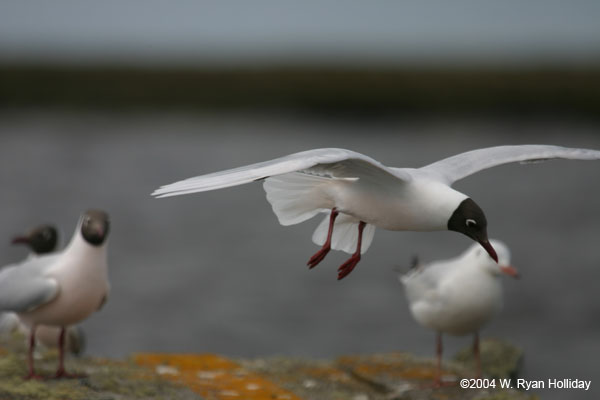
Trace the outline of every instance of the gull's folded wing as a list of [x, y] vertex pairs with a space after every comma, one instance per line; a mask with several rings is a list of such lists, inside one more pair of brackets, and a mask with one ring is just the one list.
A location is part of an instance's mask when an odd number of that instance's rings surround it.
[[479, 149], [459, 154], [433, 163], [419, 169], [421, 171], [440, 180], [449, 185], [456, 181], [482, 170], [507, 163], [518, 162], [526, 163], [543, 161], [553, 159], [600, 160], [600, 151], [589, 149], [570, 148], [546, 145], [517, 145], [515, 146], [501, 146]]
[[272, 160], [232, 169], [191, 178], [163, 186], [152, 193], [153, 196], [164, 197], [207, 191], [239, 185], [273, 176], [295, 172], [300, 172], [337, 178], [365, 178], [383, 180], [390, 179], [406, 181], [412, 179], [408, 173], [387, 167], [377, 161], [359, 153], [343, 149], [326, 148], [305, 151]]
[[28, 260], [23, 263], [4, 268], [0, 273], [0, 311], [8, 311], [21, 312], [30, 311], [54, 299], [59, 292], [59, 287], [55, 279], [43, 275], [43, 270], [57, 257], [53, 255], [45, 257], [38, 257]]

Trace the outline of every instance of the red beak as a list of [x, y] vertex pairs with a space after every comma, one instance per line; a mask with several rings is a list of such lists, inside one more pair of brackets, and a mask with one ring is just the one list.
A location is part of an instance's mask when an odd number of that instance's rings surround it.
[[498, 263], [498, 257], [495, 250], [492, 246], [488, 240], [482, 241], [484, 240], [480, 241], [479, 240], [480, 245], [485, 249], [493, 260], [497, 263]]
[[513, 267], [509, 265], [507, 266], [500, 266], [500, 268], [501, 272], [516, 279], [520, 279], [520, 275], [516, 268]]
[[12, 244], [29, 244], [30, 240], [29, 237], [25, 236], [16, 236], [18, 237], [14, 237], [11, 241]]

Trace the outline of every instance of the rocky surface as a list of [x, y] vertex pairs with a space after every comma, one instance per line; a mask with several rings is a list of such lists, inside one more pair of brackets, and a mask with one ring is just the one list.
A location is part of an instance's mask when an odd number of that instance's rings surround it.
[[[88, 378], [68, 380], [55, 380], [51, 379], [22, 381], [26, 372], [25, 347], [23, 339], [14, 336], [0, 342], [0, 399], [47, 400], [61, 399], [120, 400], [128, 399], [281, 400], [411, 400], [434, 399], [446, 400], [459, 399], [473, 400], [536, 399], [535, 395], [510, 389], [462, 389], [458, 384], [458, 379], [473, 376], [472, 356], [469, 349], [460, 352], [453, 361], [444, 364], [444, 379], [449, 385], [435, 389], [431, 384], [435, 371], [434, 360], [418, 358], [406, 353], [394, 353], [370, 355], [345, 356], [332, 360], [322, 360], [276, 357], [247, 360], [233, 360], [213, 354], [138, 354], [125, 361], [110, 360], [86, 357], [68, 359], [67, 367], [70, 371], [87, 374]], [[484, 372], [489, 378], [517, 377], [522, 355], [521, 351], [508, 344], [493, 340], [483, 341], [481, 347]], [[51, 376], [56, 368], [56, 350], [40, 353], [36, 362], [37, 371], [44, 376]]]
[[[25, 339], [17, 335], [13, 335], [0, 341], [0, 400], [126, 400], [145, 399], [149, 400], [168, 399], [197, 400], [202, 398], [188, 388], [169, 382], [153, 371], [137, 365], [131, 360], [121, 361], [87, 357], [67, 358], [66, 367], [69, 372], [89, 375], [85, 378], [60, 380], [49, 379], [25, 381], [23, 378], [27, 372]], [[46, 377], [51, 377], [57, 368], [57, 350], [50, 350], [36, 354], [36, 373]]]
[[[434, 388], [431, 383], [435, 373], [435, 365], [433, 360], [421, 359], [406, 353], [389, 353], [376, 355], [344, 356], [332, 361], [322, 361], [291, 359], [285, 357], [242, 361], [243, 365], [250, 370], [258, 373], [306, 400], [410, 400], [433, 399], [535, 399], [535, 397], [512, 389], [463, 389], [457, 384], [460, 377], [472, 377], [472, 372], [468, 365], [455, 362], [444, 365], [444, 380], [449, 385], [439, 388]], [[516, 375], [517, 366], [505, 364], [502, 369]], [[490, 364], [486, 364], [486, 368], [495, 368]], [[495, 350], [494, 346], [486, 346]]]

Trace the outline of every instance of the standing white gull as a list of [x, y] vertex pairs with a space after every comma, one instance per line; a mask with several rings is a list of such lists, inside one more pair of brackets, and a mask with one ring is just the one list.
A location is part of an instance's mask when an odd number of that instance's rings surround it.
[[[16, 236], [12, 239], [12, 244], [22, 244], [28, 247], [31, 251], [28, 257], [29, 259], [57, 251], [59, 246], [59, 235], [56, 227], [49, 224], [44, 224], [36, 227], [24, 234]], [[81, 327], [74, 325], [66, 328], [65, 339], [65, 348], [72, 354], [79, 355], [83, 353], [85, 346], [85, 333]], [[36, 337], [37, 341], [47, 347], [57, 347], [59, 343], [61, 328], [56, 326], [39, 325], [36, 329]], [[17, 315], [11, 312], [0, 314], [0, 332], [8, 332], [19, 331], [28, 338], [30, 334], [30, 329], [22, 323]]]
[[317, 228], [313, 235], [313, 241], [323, 247], [307, 262], [311, 269], [320, 263], [331, 249], [344, 251], [353, 255], [338, 268], [338, 279], [342, 279], [352, 271], [370, 245], [376, 227], [396, 231], [422, 231], [453, 230], [464, 234], [481, 244], [493, 259], [497, 260], [497, 256], [487, 237], [487, 220], [481, 208], [468, 196], [451, 188], [452, 183], [481, 170], [506, 163], [542, 161], [555, 158], [589, 160], [600, 160], [600, 151], [544, 145], [520, 145], [491, 147], [467, 152], [441, 160], [421, 168], [397, 168], [387, 167], [370, 157], [348, 150], [332, 148], [309, 150], [273, 160], [215, 173], [195, 177], [164, 186], [154, 192], [154, 196], [165, 197], [213, 190], [263, 180], [267, 198], [282, 225], [290, 225], [302, 222], [322, 212], [329, 214]]
[[477, 244], [473, 245], [457, 258], [434, 262], [427, 265], [419, 265], [417, 261], [409, 273], [399, 277], [400, 282], [404, 285], [411, 313], [420, 324], [437, 332], [436, 342], [437, 370], [434, 385], [441, 386], [442, 333], [461, 336], [474, 333], [474, 353], [477, 365], [477, 377], [481, 377], [481, 365], [479, 349], [479, 331], [502, 307], [502, 290], [500, 276], [503, 273], [516, 278], [519, 274], [510, 264], [510, 253], [506, 245], [496, 240], [491, 240], [498, 256], [497, 264]]
[[55, 377], [77, 377], [67, 373], [64, 368], [64, 351], [65, 327], [81, 321], [100, 308], [106, 300], [109, 290], [107, 271], [107, 239], [109, 231], [109, 222], [107, 213], [97, 210], [89, 210], [81, 216], [71, 242], [62, 252], [28, 259], [22, 263], [7, 267], [0, 272], [0, 311], [13, 311], [30, 329], [30, 334], [28, 358], [29, 372], [25, 379], [41, 377], [34, 373], [33, 353], [37, 325], [59, 326], [61, 330], [59, 341], [59, 364]]

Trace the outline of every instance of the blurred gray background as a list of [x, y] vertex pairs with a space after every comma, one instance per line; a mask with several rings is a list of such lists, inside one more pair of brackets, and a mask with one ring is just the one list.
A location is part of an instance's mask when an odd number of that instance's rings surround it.
[[[89, 338], [88, 354], [121, 358], [137, 351], [214, 352], [236, 357], [283, 355], [329, 357], [352, 353], [408, 351], [427, 356], [434, 355], [434, 335], [412, 319], [394, 269], [407, 269], [414, 254], [426, 261], [455, 256], [472, 243], [457, 233], [376, 232], [374, 242], [355, 271], [343, 281], [336, 281], [336, 267], [348, 256], [334, 251], [311, 272], [304, 265], [318, 247], [309, 240], [320, 219], [289, 227], [279, 226], [259, 183], [201, 194], [157, 200], [148, 196], [157, 186], [192, 176], [260, 161], [311, 148], [342, 147], [364, 153], [388, 165], [417, 167], [474, 148], [505, 144], [542, 143], [600, 149], [600, 25], [600, 4], [592, 1], [424, 2], [261, 2], [147, 2], [3, 1], [0, 5], [0, 259], [3, 265], [24, 258], [26, 250], [8, 245], [11, 237], [37, 224], [51, 222], [60, 226], [64, 243], [70, 239], [79, 214], [88, 207], [104, 208], [111, 214], [110, 265], [112, 292], [106, 308], [83, 323]], [[454, 185], [475, 199], [487, 213], [490, 236], [507, 242], [523, 278], [519, 281], [505, 279], [505, 310], [483, 331], [482, 336], [504, 338], [524, 348], [526, 356], [524, 377], [532, 379], [563, 378], [592, 379], [592, 391], [599, 384], [600, 312], [597, 283], [600, 279], [600, 163], [578, 161], [554, 161], [532, 165], [510, 165], [484, 171]], [[446, 338], [446, 356], [471, 343], [471, 338]], [[546, 391], [543, 398], [592, 398], [592, 393]]]

